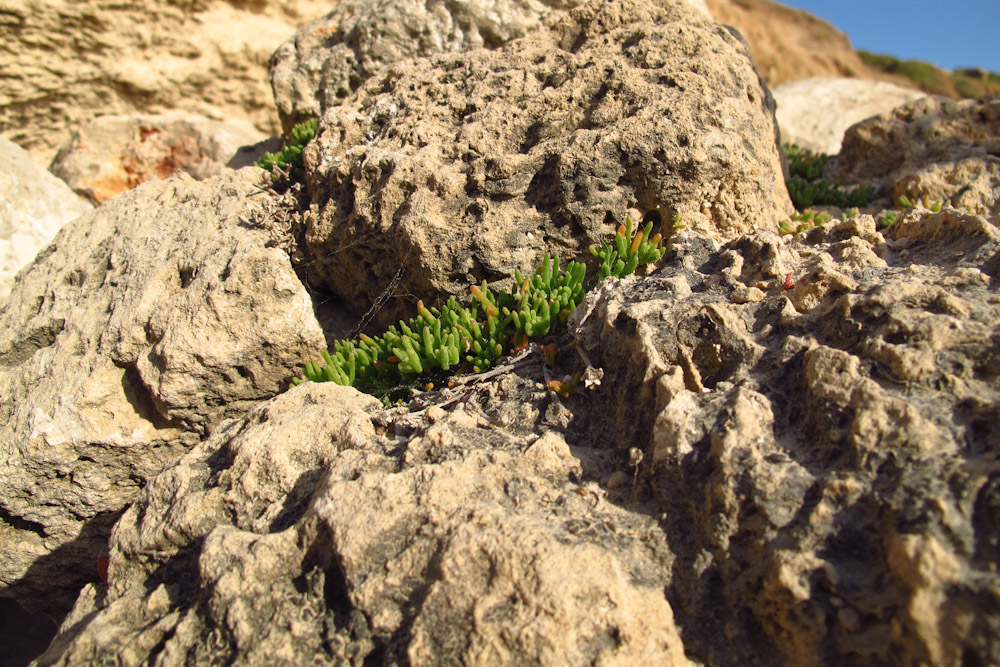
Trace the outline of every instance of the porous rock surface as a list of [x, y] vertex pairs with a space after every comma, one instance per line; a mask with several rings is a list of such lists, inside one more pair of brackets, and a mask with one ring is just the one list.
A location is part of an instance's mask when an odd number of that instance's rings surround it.
[[996, 511], [1000, 498], [1000, 228], [982, 217], [947, 208], [938, 213], [912, 211], [883, 236], [870, 215], [830, 224], [788, 240], [765, 232], [744, 236], [720, 248], [700, 238], [675, 243], [666, 257], [666, 267], [645, 280], [601, 287], [592, 303], [585, 302], [582, 346], [606, 372], [590, 426], [620, 437], [618, 447], [640, 446], [645, 454], [634, 494], [655, 504], [673, 557], [668, 595], [688, 653], [710, 664], [842, 665], [847, 664], [995, 664], [1000, 659], [999, 528]]
[[776, 115], [780, 129], [782, 143], [792, 143], [817, 152], [834, 155], [840, 152], [844, 132], [853, 125], [870, 117], [890, 112], [898, 106], [925, 97], [923, 92], [886, 82], [854, 78], [814, 77], [777, 86], [772, 90], [777, 106]]
[[427, 3], [420, 0], [342, 0], [329, 13], [299, 28], [294, 37], [281, 45], [272, 56], [270, 75], [275, 102], [286, 134], [295, 125], [311, 118], [319, 118], [326, 110], [343, 102], [370, 78], [387, 66], [409, 58], [447, 52], [461, 52], [481, 48], [496, 48], [531, 31], [551, 25], [563, 15], [566, 7], [579, 4], [579, 0], [564, 2], [557, 0], [502, 0], [498, 2]]
[[939, 96], [923, 98], [851, 127], [845, 135], [836, 176], [848, 183], [869, 183], [880, 185], [886, 195], [896, 202], [904, 195], [914, 201], [927, 199], [929, 203], [940, 200], [950, 200], [953, 205], [994, 216], [1000, 213], [1000, 95], [976, 100], [953, 101]]
[[37, 166], [28, 152], [0, 136], [0, 304], [8, 296], [16, 273], [33, 259], [65, 223], [91, 209], [92, 205], [78, 196], [61, 180]]
[[[286, 134], [295, 125], [312, 118], [317, 118], [352, 95], [365, 81], [386, 67], [405, 59], [449, 52], [457, 53], [481, 48], [494, 49], [536, 30], [549, 28], [583, 0], [478, 0], [430, 3], [419, 0], [340, 0], [326, 15], [301, 27], [292, 38], [281, 45], [272, 56], [270, 75], [275, 102]], [[684, 0], [709, 17], [703, 0]]]
[[584, 4], [572, 9], [552, 30], [538, 30], [495, 49], [411, 59], [368, 80], [353, 96], [324, 114], [317, 137], [306, 149], [306, 168], [312, 207], [302, 229], [312, 280], [330, 290], [359, 315], [377, 301], [383, 304], [375, 322], [384, 324], [412, 311], [413, 298], [393, 293], [400, 280], [415, 294], [439, 296], [464, 291], [470, 282], [501, 280], [518, 268], [529, 271], [547, 251], [565, 257], [583, 257], [588, 245], [607, 239], [628, 207], [658, 211], [668, 229], [676, 214], [688, 228], [726, 239], [756, 227], [774, 228], [774, 219], [791, 212], [776, 144], [772, 97], [760, 80], [739, 37], [682, 2], [617, 0]]
[[110, 586], [88, 586], [53, 646], [38, 664], [78, 664], [116, 657], [124, 664], [142, 664], [154, 657], [167, 663], [234, 661], [243, 664], [383, 663], [429, 665], [452, 661], [475, 664], [688, 664], [663, 591], [667, 547], [654, 520], [606, 502], [596, 485], [580, 485], [581, 465], [561, 434], [546, 424], [544, 389], [512, 374], [486, 388], [468, 393], [463, 404], [446, 411], [437, 405], [419, 414], [385, 413], [378, 402], [350, 388], [310, 384], [293, 389], [225, 427], [157, 477], [117, 525], [112, 540]]
[[152, 481], [113, 531], [109, 585], [88, 585], [41, 664], [77, 664], [117, 657], [124, 664], [224, 661], [296, 664], [316, 656], [330, 662], [525, 664], [531, 662], [634, 664], [995, 664], [1000, 658], [1000, 600], [997, 596], [1000, 492], [1000, 296], [1000, 230], [986, 219], [949, 208], [940, 212], [912, 211], [884, 235], [866, 214], [790, 238], [758, 230], [723, 244], [685, 230], [673, 236], [660, 268], [644, 278], [604, 282], [574, 315], [552, 372], [582, 370], [585, 359], [604, 370], [602, 383], [558, 401], [545, 389], [543, 362], [528, 355], [511, 374], [420, 395], [407, 406], [387, 410], [351, 389], [326, 385], [301, 385], [227, 424]]
[[50, 171], [63, 180], [77, 193], [96, 203], [100, 203], [145, 181], [163, 179], [181, 171], [201, 180], [217, 175], [236, 157], [239, 148], [260, 143], [268, 137], [245, 122], [221, 122], [183, 112], [173, 112], [159, 115], [102, 116], [76, 129], [60, 149], [50, 166]]
[[242, 120], [269, 134], [277, 134], [279, 126], [267, 80], [268, 58], [301, 24], [329, 10], [330, 0], [256, 0], [249, 2], [211, 0], [5, 0], [0, 13], [0, 29], [5, 37], [0, 43], [0, 133], [30, 151], [38, 163], [47, 165], [74, 128], [102, 114], [147, 114], [183, 110], [218, 120]]
[[180, 179], [146, 183], [66, 225], [32, 264], [21, 273], [6, 304], [0, 306], [0, 554], [0, 595], [17, 598], [22, 606], [60, 618], [72, 604], [81, 586], [94, 578], [96, 557], [106, 551], [110, 527], [144, 484], [167, 462], [200, 441], [216, 424], [283, 390], [303, 358], [325, 345], [309, 300], [284, 250], [270, 246], [274, 233], [266, 228], [273, 203], [260, 195], [264, 172], [253, 168], [202, 182]]

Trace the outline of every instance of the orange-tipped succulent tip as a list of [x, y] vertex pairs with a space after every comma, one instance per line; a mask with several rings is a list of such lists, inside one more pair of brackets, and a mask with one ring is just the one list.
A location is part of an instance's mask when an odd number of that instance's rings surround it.
[[644, 231], [639, 231], [636, 235], [633, 240], [630, 248], [630, 252], [635, 253], [641, 245], [644, 235]]

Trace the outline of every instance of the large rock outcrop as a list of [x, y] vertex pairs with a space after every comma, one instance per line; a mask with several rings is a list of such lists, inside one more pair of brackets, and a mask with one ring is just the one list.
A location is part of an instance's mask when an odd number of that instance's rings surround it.
[[[59, 617], [81, 592], [40, 664], [544, 663], [805, 665], [928, 664], [962, 667], [1000, 663], [1000, 223], [995, 210], [996, 101], [962, 106], [927, 99], [858, 126], [873, 154], [844, 148], [839, 165], [858, 179], [900, 184], [908, 174], [938, 173], [957, 207], [907, 209], [891, 227], [866, 214], [785, 237], [774, 232], [788, 210], [775, 145], [773, 105], [737, 37], [680, 3], [600, 2], [570, 8], [558, 21], [494, 48], [420, 56], [377, 72], [324, 115], [320, 135], [307, 149], [309, 211], [296, 212], [298, 185], [276, 201], [255, 169], [196, 183], [185, 177], [144, 184], [68, 225], [17, 282], [0, 320], [0, 594]], [[536, 346], [486, 376], [455, 378], [390, 409], [348, 387], [306, 384], [279, 394], [298, 365], [324, 345], [313, 308], [291, 265], [363, 308], [384, 293], [427, 298], [533, 265], [544, 250], [576, 256], [589, 240], [603, 240], [631, 205], [664, 222], [667, 255], [647, 274], [597, 285], [569, 321], [548, 360]], [[546, 381], [587, 369], [576, 392], [559, 398]], [[109, 580], [100, 582], [96, 557], [110, 552]]]
[[926, 97], [851, 127], [845, 134], [837, 176], [846, 182], [877, 184], [895, 203], [904, 195], [912, 200], [950, 200], [953, 205], [994, 216], [1000, 214], [1000, 96], [956, 102], [943, 97]]
[[263, 172], [252, 168], [201, 182], [174, 179], [144, 184], [67, 225], [18, 279], [6, 304], [0, 307], [0, 575], [0, 595], [16, 597], [23, 606], [61, 616], [71, 606], [82, 584], [93, 578], [95, 558], [105, 551], [110, 528], [141, 488], [165, 463], [199, 442], [216, 424], [283, 390], [301, 361], [325, 345], [309, 300], [284, 251], [272, 246], [274, 203], [262, 196]]
[[585, 302], [582, 344], [593, 362], [606, 370], [601, 394], [580, 430], [598, 442], [615, 433], [617, 448], [640, 447], [645, 455], [631, 498], [650, 500], [666, 519], [662, 525], [673, 556], [671, 585], [666, 590], [688, 652], [708, 664], [838, 665], [843, 664], [995, 664], [1000, 658], [1000, 601], [997, 597], [1000, 528], [995, 516], [1000, 496], [1000, 306], [1000, 228], [981, 217], [948, 209], [912, 211], [883, 236], [870, 215], [835, 223], [789, 239], [766, 233], [750, 234], [720, 248], [698, 238], [675, 244], [666, 258], [666, 267], [646, 280], [602, 286], [592, 303]]
[[0, 134], [29, 150], [40, 164], [48, 164], [58, 148], [75, 128], [99, 115], [149, 113], [183, 110], [218, 120], [246, 120], [265, 133], [277, 134], [278, 125], [267, 80], [268, 59], [274, 51], [298, 26], [330, 9], [330, 0], [297, 0], [237, 2], [222, 0], [112, 0], [46, 0], [42, 2], [18, 0], [4, 3], [0, 17], [4, 38], [0, 43]]
[[0, 136], [0, 303], [9, 295], [15, 274], [31, 261], [35, 256], [53, 237], [64, 224], [91, 209], [92, 205], [78, 196], [61, 180], [37, 166], [27, 151]]
[[[273, 54], [270, 73], [275, 102], [286, 134], [295, 125], [311, 118], [319, 118], [326, 110], [342, 103], [369, 79], [385, 68], [406, 59], [442, 53], [458, 53], [480, 48], [495, 49], [530, 32], [551, 28], [569, 10], [584, 0], [474, 0], [458, 3], [428, 3], [421, 0], [339, 0], [328, 14], [303, 26]], [[683, 0], [709, 17], [703, 0]]]
[[557, 372], [581, 369], [585, 358], [604, 370], [602, 383], [558, 401], [546, 388], [542, 359], [530, 356], [492, 379], [423, 394], [406, 407], [387, 410], [351, 389], [325, 385], [298, 386], [227, 425], [152, 481], [113, 531], [109, 585], [88, 585], [41, 664], [234, 661], [249, 664], [298, 663], [315, 655], [334, 662], [523, 664], [554, 661], [621, 664], [995, 664], [1000, 658], [1000, 602], [997, 598], [1000, 478], [999, 306], [1000, 230], [981, 217], [949, 209], [911, 212], [884, 236], [866, 215], [790, 238], [755, 231], [724, 245], [685, 230], [673, 238], [660, 268], [647, 277], [605, 282], [580, 306], [556, 361]]
[[365, 664], [372, 661], [426, 665], [456, 662], [479, 664], [688, 664], [663, 589], [667, 572], [659, 561], [670, 553], [654, 519], [608, 503], [595, 483], [582, 484], [582, 466], [562, 435], [545, 423], [545, 389], [512, 375], [481, 390], [468, 391], [464, 402], [446, 411], [436, 405], [420, 414], [382, 411], [380, 403], [350, 388], [311, 384], [295, 388], [224, 428], [154, 480], [114, 530], [109, 587], [88, 586], [60, 636], [38, 664], [82, 664], [116, 658], [126, 664], [143, 664], [154, 655], [171, 664], [229, 661], [251, 665], [312, 663]]
[[776, 115], [780, 129], [782, 143], [792, 143], [817, 152], [832, 155], [839, 153], [845, 131], [860, 121], [889, 112], [897, 107], [925, 96], [922, 92], [883, 81], [849, 78], [815, 77], [776, 86], [773, 91], [777, 107]]
[[393, 291], [400, 280], [414, 293], [429, 297], [464, 291], [470, 282], [495, 281], [535, 265], [546, 251], [571, 258], [586, 255], [586, 246], [607, 238], [628, 207], [658, 211], [668, 229], [676, 214], [686, 227], [727, 239], [756, 227], [774, 228], [774, 218], [791, 212], [776, 144], [772, 98], [756, 73], [740, 38], [681, 1], [587, 3], [572, 10], [551, 30], [539, 30], [496, 49], [416, 58], [382, 72], [324, 115], [317, 138], [305, 150], [311, 209], [302, 230], [309, 257], [309, 278], [335, 293], [358, 315], [375, 303], [384, 304], [375, 321], [384, 324], [412, 310], [412, 299]]

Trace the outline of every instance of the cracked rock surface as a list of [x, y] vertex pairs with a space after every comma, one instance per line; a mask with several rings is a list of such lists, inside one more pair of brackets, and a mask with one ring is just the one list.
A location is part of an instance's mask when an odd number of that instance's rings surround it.
[[[710, 664], [775, 664], [775, 649], [784, 664], [993, 664], [1000, 658], [1000, 611], [996, 509], [1000, 492], [1000, 363], [1000, 230], [985, 218], [947, 209], [912, 211], [887, 233], [878, 232], [870, 215], [829, 224], [788, 240], [762, 231], [720, 246], [683, 235], [669, 250], [665, 267], [646, 279], [602, 286], [581, 308], [584, 347], [606, 374], [591, 430], [622, 434], [618, 447], [640, 447], [646, 455], [633, 497], [652, 502], [667, 519], [662, 525], [674, 557], [667, 594], [689, 653]], [[795, 287], [784, 290], [784, 275], [791, 274]]]
[[[322, 17], [303, 25], [293, 37], [280, 46], [271, 58], [270, 78], [276, 106], [286, 134], [297, 124], [323, 115], [325, 111], [346, 101], [368, 79], [401, 60], [444, 53], [459, 53], [477, 49], [496, 49], [531, 32], [550, 28], [583, 0], [472, 0], [430, 3], [419, 0], [340, 0]], [[707, 17], [711, 17], [703, 0], [684, 0]]]
[[303, 358], [325, 344], [310, 302], [284, 251], [269, 245], [271, 234], [260, 225], [268, 218], [267, 198], [259, 196], [262, 172], [248, 169], [201, 182], [179, 179], [145, 184], [66, 225], [19, 278], [0, 315], [0, 489], [0, 587], [30, 610], [43, 610], [58, 618], [70, 608], [82, 584], [94, 578], [96, 557], [106, 552], [109, 529], [142, 487], [164, 464], [201, 440], [216, 424], [281, 391]]
[[[562, 435], [545, 423], [546, 391], [535, 382], [508, 374], [447, 411], [435, 405], [419, 414], [386, 413], [377, 401], [350, 388], [311, 383], [295, 388], [224, 427], [157, 477], [117, 525], [112, 541], [111, 587], [89, 585], [41, 664], [80, 664], [118, 656], [125, 664], [229, 661], [245, 664], [301, 664], [314, 661], [361, 665], [368, 659], [388, 663], [436, 664], [452, 658], [483, 665], [545, 662], [688, 665], [663, 589], [669, 552], [655, 520], [607, 502], [597, 484], [583, 484], [581, 461]], [[491, 423], [485, 409], [516, 413]]]
[[409, 295], [397, 295], [399, 283], [425, 298], [463, 292], [472, 282], [503, 280], [516, 268], [531, 270], [548, 250], [566, 259], [587, 257], [586, 247], [609, 237], [630, 207], [657, 211], [666, 222], [678, 215], [687, 227], [720, 238], [730, 238], [754, 228], [774, 228], [774, 218], [791, 212], [776, 144], [773, 98], [754, 70], [744, 43], [735, 33], [682, 2], [617, 0], [580, 4], [548, 30], [537, 30], [495, 49], [413, 58], [381, 71], [320, 119], [318, 136], [305, 150], [311, 208], [299, 230], [310, 255], [309, 275], [359, 316], [386, 294], [374, 324], [388, 326], [413, 306]]
[[684, 230], [670, 238], [662, 265], [647, 276], [605, 281], [587, 297], [560, 343], [553, 372], [574, 372], [589, 362], [603, 369], [603, 381], [558, 401], [546, 388], [540, 354], [486, 380], [419, 394], [409, 405], [388, 409], [352, 389], [327, 384], [298, 386], [224, 426], [152, 481], [113, 530], [109, 586], [89, 584], [41, 664], [73, 664], [119, 656], [125, 664], [218, 660], [298, 663], [312, 655], [335, 663], [552, 662], [631, 664], [992, 664], [1000, 658], [997, 497], [1000, 486], [998, 229], [983, 217], [947, 210], [911, 212], [885, 233], [866, 214], [790, 238], [756, 231], [724, 244]]
[[938, 200], [948, 200], [956, 207], [991, 216], [1000, 214], [1000, 95], [976, 100], [953, 101], [939, 96], [923, 98], [857, 124], [845, 132], [842, 150], [837, 161], [837, 177], [851, 183], [870, 183], [881, 185], [885, 194], [897, 203], [902, 195], [914, 201], [927, 199], [928, 204]]

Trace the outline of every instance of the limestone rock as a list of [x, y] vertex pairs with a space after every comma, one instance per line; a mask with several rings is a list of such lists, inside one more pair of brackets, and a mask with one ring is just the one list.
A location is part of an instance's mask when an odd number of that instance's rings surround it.
[[839, 153], [844, 133], [849, 127], [867, 118], [889, 112], [896, 107], [923, 97], [925, 93], [886, 82], [851, 78], [815, 77], [777, 86], [773, 91], [777, 106], [776, 114], [781, 133], [781, 143], [793, 143], [817, 152], [833, 155]]
[[[317, 661], [358, 665], [372, 661], [415, 664], [689, 664], [663, 592], [667, 546], [654, 520], [607, 502], [597, 485], [580, 483], [581, 464], [562, 435], [544, 424], [545, 387], [510, 375], [435, 415], [382, 410], [378, 402], [347, 387], [309, 384], [292, 389], [223, 428], [153, 480], [114, 529], [108, 587], [89, 585], [40, 665], [69, 665], [115, 659], [126, 665], [146, 664], [153, 655], [169, 663], [307, 664]], [[484, 409], [514, 418], [505, 424], [491, 423]]]
[[303, 26], [273, 54], [270, 75], [274, 97], [286, 134], [295, 124], [322, 116], [326, 109], [340, 104], [380, 70], [401, 60], [445, 52], [460, 52], [480, 48], [496, 48], [531, 31], [550, 25], [563, 15], [566, 7], [579, 4], [579, 0], [546, 0], [485, 2], [441, 3], [430, 4], [416, 0], [343, 0], [323, 17]]
[[0, 218], [0, 304], [7, 297], [16, 273], [33, 259], [64, 224], [92, 208], [90, 204], [73, 193], [64, 182], [38, 167], [28, 153], [15, 144], [0, 137]]
[[[1000, 601], [997, 597], [1000, 529], [994, 510], [1000, 505], [1000, 298], [1000, 229], [982, 217], [946, 209], [910, 212], [882, 238], [871, 215], [829, 224], [793, 238], [758, 231], [721, 247], [682, 232], [671, 245], [663, 268], [646, 279], [604, 284], [578, 309], [579, 339], [591, 361], [605, 370], [602, 386], [573, 425], [593, 441], [612, 438], [623, 462], [630, 447], [643, 453], [632, 500], [647, 500], [665, 517], [664, 528], [673, 555], [668, 593], [688, 654], [711, 664], [996, 664], [1000, 658]], [[752, 286], [765, 292], [764, 300], [747, 302], [736, 295]], [[795, 285], [784, 290], [786, 273]], [[567, 438], [578, 447], [589, 441]]]
[[839, 178], [851, 183], [877, 183], [895, 203], [904, 195], [912, 200], [950, 200], [954, 206], [992, 215], [1000, 214], [1000, 95], [976, 100], [953, 101], [942, 97], [926, 97], [854, 126], [846, 132], [839, 161]]
[[143, 116], [102, 116], [76, 129], [53, 160], [50, 170], [78, 193], [96, 203], [100, 203], [147, 180], [163, 179], [180, 170], [200, 180], [217, 175], [236, 156], [238, 149], [264, 141], [266, 137], [246, 122], [221, 122], [181, 112]]
[[317, 137], [306, 149], [308, 187], [313, 205], [302, 232], [311, 255], [307, 270], [311, 279], [340, 297], [356, 314], [382, 302], [376, 322], [384, 324], [412, 311], [413, 298], [393, 291], [399, 281], [424, 299], [466, 290], [470, 282], [498, 281], [517, 269], [530, 270], [548, 250], [565, 258], [585, 256], [587, 245], [607, 239], [629, 207], [658, 211], [668, 232], [675, 213], [686, 227], [726, 239], [756, 227], [774, 228], [774, 218], [791, 213], [776, 146], [772, 98], [758, 77], [738, 37], [682, 2], [613, 1], [584, 4], [570, 11], [552, 30], [539, 30], [496, 49], [411, 59], [374, 77], [340, 105], [326, 111]]
[[[342, 0], [325, 16], [303, 26], [273, 54], [270, 75], [275, 102], [286, 133], [295, 125], [311, 118], [319, 118], [328, 109], [345, 101], [368, 79], [388, 66], [409, 58], [484, 48], [495, 49], [532, 31], [549, 28], [583, 0], [475, 0], [458, 3], [428, 3], [416, 0]], [[685, 0], [709, 17], [703, 0]]]
[[35, 262], [22, 272], [0, 314], [0, 589], [29, 610], [43, 610], [59, 618], [71, 605], [82, 585], [96, 576], [95, 558], [106, 551], [110, 526], [163, 464], [197, 443], [220, 422], [283, 390], [301, 362], [326, 345], [308, 298], [284, 251], [272, 245], [267, 220], [274, 218], [273, 204], [259, 194], [264, 172], [251, 168], [202, 182], [174, 178], [144, 184], [65, 226]]
[[[577, 311], [556, 362], [559, 372], [581, 369], [585, 357], [605, 371], [602, 383], [558, 401], [546, 389], [541, 358], [490, 379], [423, 394], [388, 411], [352, 389], [328, 385], [300, 385], [225, 425], [150, 482], [112, 532], [110, 585], [89, 584], [40, 664], [81, 664], [117, 658], [123, 664], [217, 662], [300, 664], [305, 661], [518, 664], [546, 662], [633, 664], [995, 664], [1000, 658], [1000, 602], [997, 598], [1000, 490], [1000, 299], [1000, 231], [984, 218], [950, 209], [910, 212], [884, 234], [867, 214], [788, 238], [758, 230], [723, 244], [688, 231], [676, 233], [660, 268], [647, 277], [602, 282]], [[752, 287], [763, 299], [736, 298]]]
[[253, 2], [152, 0], [48, 0], [44, 2], [4, 1], [0, 24], [5, 37], [0, 47], [0, 133], [30, 151], [39, 164], [47, 164], [73, 129], [100, 115], [150, 113], [183, 110], [218, 120], [245, 120], [267, 134], [278, 134], [278, 125], [267, 80], [268, 59], [273, 52], [300, 25], [329, 10], [330, 0], [262, 0]]

